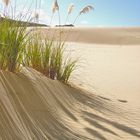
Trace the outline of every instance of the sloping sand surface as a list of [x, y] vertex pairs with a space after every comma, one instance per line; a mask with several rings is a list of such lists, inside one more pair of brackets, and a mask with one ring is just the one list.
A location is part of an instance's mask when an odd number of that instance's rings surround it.
[[64, 27], [60, 28], [41, 28], [41, 32], [44, 38], [47, 36], [52, 37], [56, 40], [66, 40], [65, 46], [66, 50], [66, 56], [69, 55], [76, 59], [79, 58], [78, 67], [73, 76], [71, 82], [78, 86], [87, 90], [94, 93], [96, 92], [98, 94], [111, 99], [123, 100], [135, 106], [140, 106], [139, 97], [140, 99], [140, 52], [139, 54], [140, 48], [140, 27], [87, 27], [69, 27], [71, 28]]
[[133, 108], [123, 103], [113, 101], [76, 89], [63, 84], [57, 81], [53, 81], [47, 78], [33, 70], [29, 69], [24, 69], [22, 73], [15, 74], [8, 72], [0, 72], [0, 140], [140, 140], [140, 108]]
[[71, 57], [74, 58], [79, 58], [78, 65], [78, 67], [74, 72], [71, 78], [71, 82], [75, 84], [75, 85], [85, 89], [95, 94], [96, 93], [99, 95], [103, 96], [112, 100], [119, 100], [117, 99], [125, 100], [128, 102], [127, 103], [140, 108], [140, 54], [140, 45], [108, 45], [96, 44], [68, 43], [66, 46], [66, 52], [70, 53]]
[[46, 36], [51, 37], [56, 40], [60, 40], [60, 36], [61, 36], [61, 40], [64, 40], [70, 42], [84, 43], [88, 43], [93, 44], [91, 43], [98, 44], [114, 44], [133, 45], [139, 45], [140, 43], [140, 27], [102, 27], [99, 28], [95, 27], [96, 28], [90, 27], [71, 27], [67, 28], [67, 27], [60, 28], [56, 27], [58, 28], [41, 28], [41, 30], [39, 29], [44, 38], [44, 36]]

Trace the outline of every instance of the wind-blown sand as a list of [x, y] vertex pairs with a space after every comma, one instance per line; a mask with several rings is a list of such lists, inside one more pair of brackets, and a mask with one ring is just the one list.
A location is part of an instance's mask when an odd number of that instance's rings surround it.
[[[139, 52], [140, 46], [140, 28], [105, 28], [100, 29], [90, 28], [73, 28], [67, 40], [68, 41], [66, 51], [71, 51], [71, 55], [74, 57], [81, 57], [82, 61], [82, 69], [77, 69], [74, 74], [76, 74], [71, 78], [71, 82], [78, 86], [86, 90], [85, 91], [78, 88], [74, 88], [63, 84], [57, 81], [50, 80], [41, 74], [31, 69], [23, 69], [21, 73], [16, 74], [2, 71], [0, 73], [0, 140], [140, 140], [140, 105], [138, 101], [140, 96], [139, 82], [140, 58]], [[64, 28], [61, 40], [67, 34], [70, 28]], [[43, 33], [47, 34], [49, 29], [42, 29]], [[58, 27], [50, 30], [51, 32], [55, 31], [58, 32]], [[59, 33], [55, 33], [56, 39]], [[117, 100], [121, 98], [121, 102]], [[76, 43], [70, 43], [76, 41]]]

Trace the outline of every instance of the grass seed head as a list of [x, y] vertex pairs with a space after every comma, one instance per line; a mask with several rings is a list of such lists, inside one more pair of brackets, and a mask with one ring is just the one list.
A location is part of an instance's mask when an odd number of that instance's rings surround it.
[[59, 11], [59, 6], [57, 0], [54, 0], [53, 4], [52, 5], [52, 12], [55, 13], [57, 11]]
[[73, 10], [74, 6], [74, 4], [70, 4], [68, 8], [68, 14], [71, 14]]
[[80, 16], [81, 14], [85, 14], [89, 12], [94, 9], [94, 7], [90, 5], [86, 6], [79, 12]]

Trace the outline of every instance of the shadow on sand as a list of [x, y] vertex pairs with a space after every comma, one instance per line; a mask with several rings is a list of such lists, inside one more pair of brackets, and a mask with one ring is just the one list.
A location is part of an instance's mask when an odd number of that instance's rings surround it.
[[[105, 131], [114, 134], [112, 135], [116, 135], [118, 136], [116, 133], [111, 130], [108, 129], [99, 124], [98, 122], [100, 122], [108, 124], [116, 128], [117, 129], [129, 134], [137, 137], [140, 138], [140, 131], [139, 131], [135, 129], [119, 123], [114, 121], [109, 120], [98, 115], [84, 111], [83, 112], [83, 116], [84, 120], [85, 120], [95, 127], [96, 127]], [[87, 131], [93, 134], [95, 133], [91, 132], [95, 130], [87, 129]], [[104, 139], [102, 138], [102, 140], [106, 140]]]

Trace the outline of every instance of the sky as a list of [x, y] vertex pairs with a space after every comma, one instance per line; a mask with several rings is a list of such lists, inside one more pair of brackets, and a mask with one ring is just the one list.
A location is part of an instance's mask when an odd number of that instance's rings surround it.
[[[65, 24], [66, 17], [67, 15], [67, 11], [69, 4], [73, 3], [74, 7], [73, 11], [69, 17], [67, 23], [69, 24], [73, 23], [74, 19], [75, 19], [79, 12], [84, 6], [91, 5], [94, 7], [94, 10], [89, 12], [89, 13], [81, 15], [77, 20], [75, 24], [78, 26], [100, 26], [98, 27], [107, 26], [140, 26], [140, 0], [58, 0], [58, 2], [60, 10], [60, 16], [61, 24]], [[52, 14], [51, 9], [53, 0], [37, 0], [37, 11], [40, 15], [39, 22], [42, 23], [50, 24], [50, 22]], [[16, 1], [16, 12], [19, 13], [19, 12], [26, 13], [26, 11], [35, 11], [36, 0], [16, 0], [11, 0], [11, 4], [15, 9], [15, 1]], [[52, 24], [59, 24], [58, 17], [58, 13], [55, 13], [52, 22]], [[3, 11], [4, 7], [0, 1], [0, 8], [1, 12]]]

